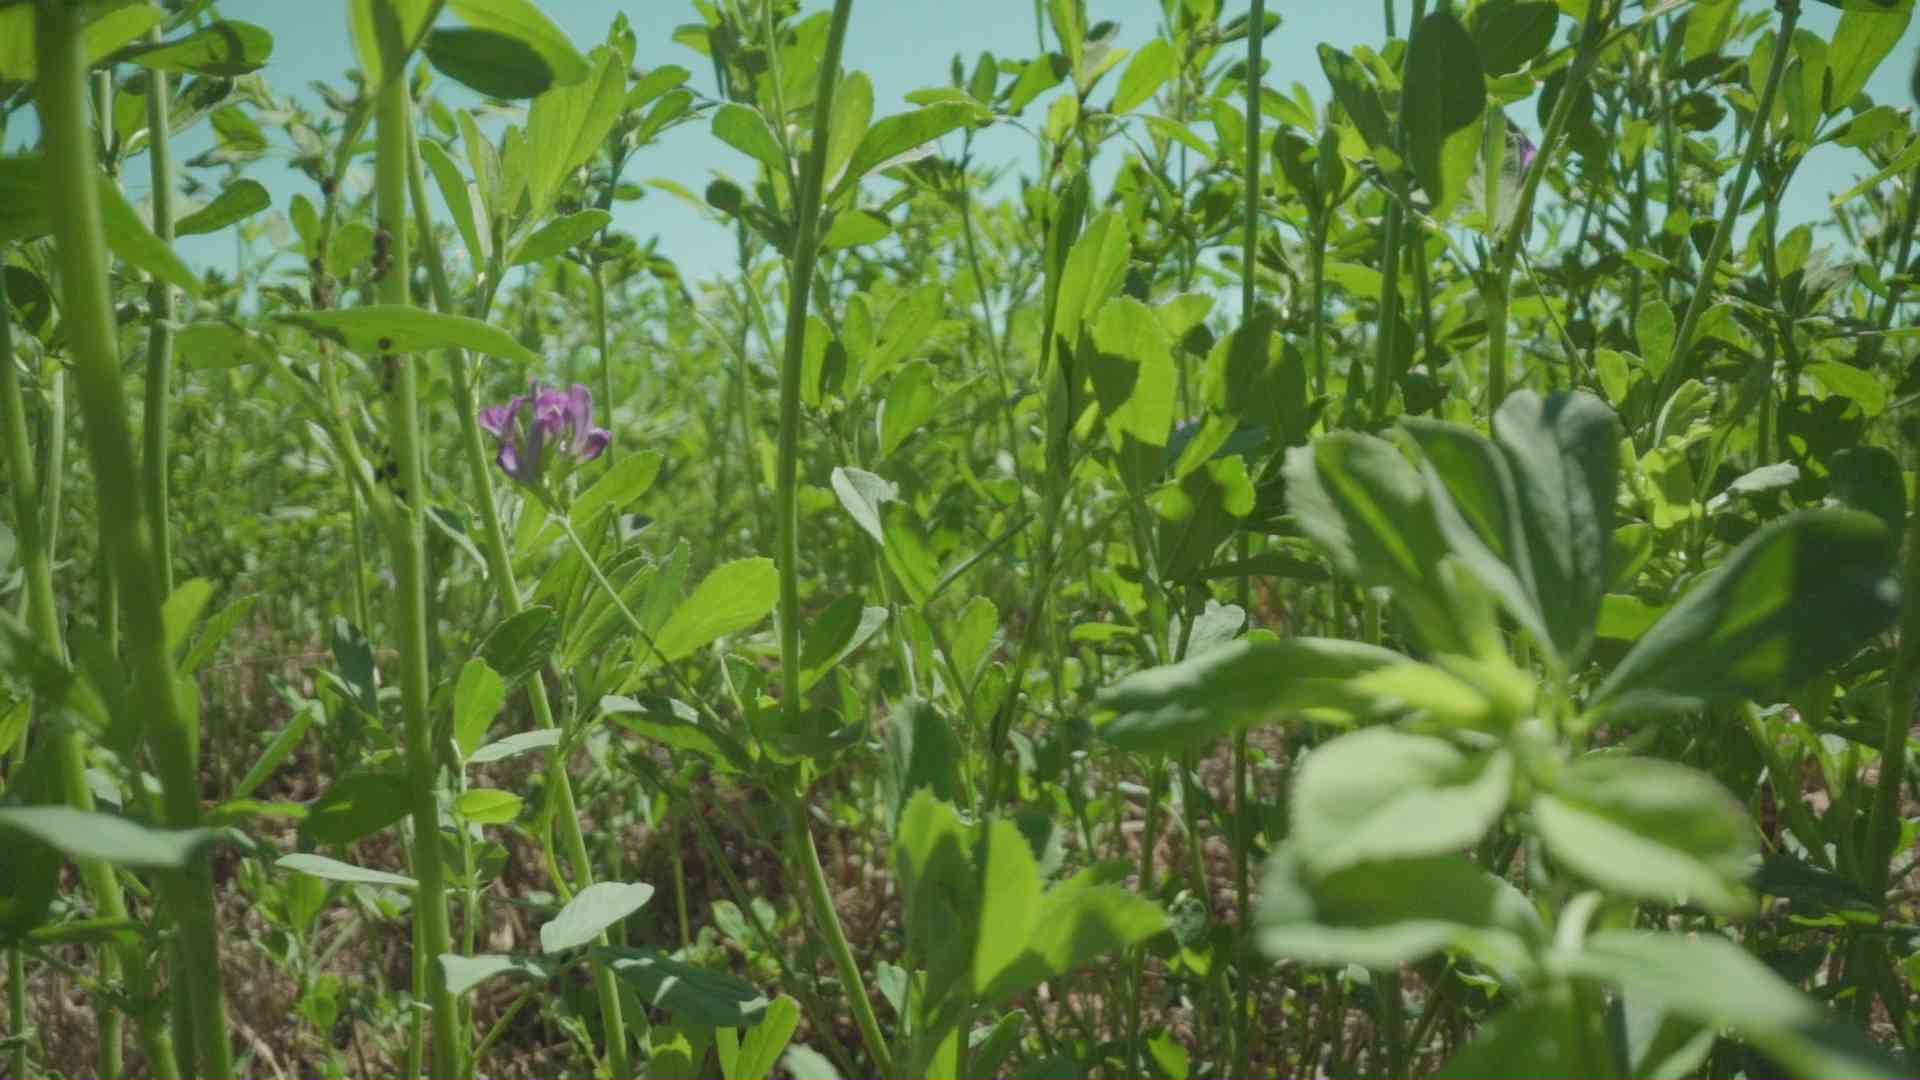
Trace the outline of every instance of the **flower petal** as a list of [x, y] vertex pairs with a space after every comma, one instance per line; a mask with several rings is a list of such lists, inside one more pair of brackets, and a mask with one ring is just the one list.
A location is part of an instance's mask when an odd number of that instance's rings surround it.
[[483, 430], [496, 437], [502, 437], [511, 426], [515, 412], [521, 399], [517, 397], [507, 404], [490, 406], [482, 409], [478, 414], [478, 424]]
[[585, 437], [578, 441], [579, 445], [576, 455], [581, 462], [591, 461], [598, 457], [611, 442], [611, 433], [605, 428], [592, 428], [587, 431]]

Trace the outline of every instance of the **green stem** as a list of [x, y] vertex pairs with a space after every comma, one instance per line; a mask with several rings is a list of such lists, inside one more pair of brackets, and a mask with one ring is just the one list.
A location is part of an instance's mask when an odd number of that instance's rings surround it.
[[786, 801], [795, 858], [805, 878], [811, 903], [827, 936], [827, 948], [848, 995], [856, 1023], [873, 1063], [873, 1075], [885, 1077], [896, 1075], [891, 1055], [840, 920], [826, 879], [804, 800], [794, 795]]
[[1786, 67], [1794, 52], [1793, 36], [1800, 14], [1800, 0], [1776, 0], [1782, 21], [1775, 39], [1771, 60], [1744, 151], [1728, 196], [1726, 209], [1720, 218], [1698, 274], [1695, 287], [1674, 342], [1672, 358], [1660, 399], [1665, 400], [1666, 392], [1691, 375], [1693, 346], [1699, 323], [1714, 290], [1714, 275], [1729, 246], [1755, 165], [1768, 140], [1773, 104]]
[[[154, 545], [161, 588], [170, 596], [173, 582], [169, 513], [168, 453], [170, 428], [169, 411], [175, 299], [172, 287], [156, 275], [149, 286], [150, 311], [143, 436], [145, 485], [154, 527]], [[147, 102], [153, 235], [170, 247], [174, 239], [174, 216], [170, 143], [170, 89], [165, 71], [149, 72]], [[149, 41], [160, 42], [162, 35], [157, 26], [149, 34]]]
[[[152, 758], [161, 779], [165, 823], [172, 828], [196, 828], [200, 823], [197, 720], [177, 687], [162, 614], [165, 596], [153, 541], [154, 530], [138, 479], [131, 427], [120, 377], [114, 309], [108, 286], [108, 259], [96, 185], [100, 183], [87, 123], [86, 59], [82, 41], [83, 10], [61, 0], [40, 0], [37, 6], [38, 97], [46, 156], [49, 210], [61, 262], [65, 319], [100, 505], [113, 508], [118, 527], [108, 531], [108, 553], [122, 592], [134, 686], [128, 700], [140, 702]], [[188, 994], [191, 1031], [204, 1075], [232, 1076], [212, 882], [205, 860], [186, 870], [161, 876], [160, 889], [179, 927], [183, 963], [175, 974], [174, 992]]]
[[1391, 192], [1388, 197], [1382, 239], [1382, 280], [1376, 336], [1376, 353], [1373, 376], [1371, 418], [1376, 425], [1384, 424], [1391, 399], [1397, 364], [1397, 331], [1399, 323], [1399, 278], [1404, 214], [1400, 192]]
[[[781, 705], [790, 723], [798, 724], [802, 695], [800, 663], [801, 619], [798, 582], [798, 460], [802, 371], [809, 298], [817, 258], [824, 183], [826, 133], [831, 129], [832, 103], [853, 0], [835, 0], [825, 49], [821, 59], [813, 125], [813, 148], [803, 159], [796, 205], [798, 215], [788, 282], [789, 298], [780, 379], [780, 416], [776, 470], [776, 560], [779, 576], [779, 640], [783, 691]], [[891, 1057], [829, 891], [802, 804], [796, 798], [788, 809], [796, 834], [792, 839], [831, 952], [876, 1071], [882, 1076], [893, 1073]]]
[[[460, 432], [460, 452], [469, 474], [481, 518], [483, 552], [501, 611], [509, 617], [525, 609], [512, 565], [511, 548], [498, 510], [491, 468], [479, 428], [470, 365], [464, 350], [449, 350], [450, 376]], [[562, 842], [573, 869], [576, 892], [595, 883], [563, 750], [558, 747], [548, 754], [546, 779], [557, 800], [556, 814]], [[597, 959], [590, 964], [608, 1049], [609, 1065], [617, 1080], [633, 1075], [623, 1014], [615, 975]], [[453, 310], [451, 289], [436, 245], [431, 242], [432, 226], [422, 169], [417, 153], [408, 153], [408, 184], [423, 242], [421, 248], [437, 306], [444, 312]], [[538, 726], [548, 729], [557, 727], [544, 678], [534, 677], [527, 682], [528, 698]], [[607, 944], [604, 932], [597, 943]]]
[[11, 1076], [22, 1077], [28, 1076], [28, 1050], [29, 1044], [25, 953], [23, 948], [8, 949], [8, 975], [9, 1035], [17, 1040], [10, 1053]]
[[[1251, 1013], [1248, 1000], [1253, 985], [1249, 975], [1250, 946], [1248, 852], [1244, 817], [1247, 802], [1246, 733], [1237, 731], [1231, 743], [1235, 816], [1232, 841], [1235, 857], [1235, 880], [1237, 915], [1234, 939], [1235, 965], [1239, 978], [1238, 993], [1233, 999], [1233, 1015], [1227, 1029], [1232, 1047], [1233, 1076], [1250, 1076]], [[1262, 51], [1265, 34], [1265, 0], [1252, 0], [1249, 17], [1247, 96], [1247, 136], [1245, 150], [1245, 230], [1243, 240], [1242, 325], [1251, 324], [1257, 297], [1256, 261], [1259, 227], [1262, 99]], [[1313, 272], [1316, 307], [1320, 303], [1321, 252], [1317, 252]], [[1319, 333], [1319, 313], [1315, 315], [1316, 378], [1322, 378]], [[1190, 828], [1189, 842], [1198, 852], [1199, 836]], [[1204, 878], [1197, 878], [1196, 886], [1205, 889]], [[1247, 555], [1244, 540], [1240, 554]], [[1190, 629], [1191, 615], [1184, 622]]]
[[779, 639], [783, 684], [782, 707], [790, 722], [797, 722], [801, 707], [797, 489], [802, 370], [809, 297], [818, 250], [818, 229], [823, 193], [826, 133], [830, 130], [832, 98], [853, 0], [835, 0], [826, 50], [821, 63], [813, 129], [816, 146], [804, 159], [797, 203], [798, 218], [789, 277], [789, 299], [780, 380], [780, 408], [776, 476], [776, 559], [779, 575]]
[[[1582, 39], [1543, 132], [1541, 143], [1523, 178], [1514, 215], [1495, 244], [1490, 275], [1481, 288], [1488, 311], [1488, 416], [1492, 416], [1502, 404], [1507, 391], [1508, 306], [1511, 279], [1529, 234], [1538, 189], [1552, 161], [1560, 139], [1572, 117], [1574, 103], [1597, 62], [1607, 27], [1622, 5], [1604, 0], [1596, 0], [1583, 28]], [[1505, 137], [1502, 131], [1488, 137]]]
[[[456, 1027], [459, 1011], [438, 958], [452, 949], [446, 897], [446, 877], [440, 842], [438, 766], [430, 707], [429, 637], [423, 511], [426, 499], [418, 409], [418, 375], [410, 356], [382, 358], [394, 368], [387, 421], [403, 494], [384, 516], [395, 571], [394, 632], [398, 640], [405, 761], [409, 773], [415, 873], [418, 883], [414, 906], [414, 949], [425, 965], [426, 1004], [431, 1008], [432, 1075], [453, 1076], [466, 1073], [464, 1041]], [[410, 238], [407, 226], [407, 170], [410, 112], [405, 78], [395, 72], [379, 90], [375, 173], [377, 226], [388, 238], [389, 261], [378, 283], [378, 299], [388, 305], [410, 305]], [[399, 57], [400, 48], [382, 50]]]

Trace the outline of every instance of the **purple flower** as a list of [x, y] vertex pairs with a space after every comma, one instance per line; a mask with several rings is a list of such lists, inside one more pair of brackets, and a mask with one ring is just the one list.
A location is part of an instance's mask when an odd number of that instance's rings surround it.
[[478, 424], [498, 441], [497, 463], [510, 478], [546, 499], [552, 495], [545, 482], [550, 471], [564, 473], [601, 455], [611, 440], [610, 431], [592, 426], [592, 395], [586, 386], [577, 383], [567, 390], [543, 386], [535, 380], [526, 394], [513, 397], [507, 404], [483, 408], [478, 415]]
[[1530, 165], [1536, 156], [1538, 148], [1524, 132], [1514, 129], [1509, 132], [1509, 148], [1513, 153], [1517, 162], [1517, 171], [1524, 172]]

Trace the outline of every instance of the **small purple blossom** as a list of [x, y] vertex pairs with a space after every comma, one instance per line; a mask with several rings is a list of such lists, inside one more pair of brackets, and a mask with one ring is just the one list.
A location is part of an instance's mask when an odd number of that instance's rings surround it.
[[1513, 151], [1518, 166], [1517, 171], [1523, 172], [1530, 166], [1538, 151], [1537, 147], [1525, 133], [1517, 130], [1510, 130], [1509, 148]]
[[551, 496], [545, 481], [550, 470], [564, 471], [599, 457], [612, 439], [609, 430], [592, 426], [592, 395], [586, 386], [577, 383], [567, 390], [545, 387], [535, 380], [526, 394], [518, 395], [505, 404], [482, 408], [477, 417], [480, 427], [496, 438], [498, 445], [496, 462], [509, 477], [544, 498]]

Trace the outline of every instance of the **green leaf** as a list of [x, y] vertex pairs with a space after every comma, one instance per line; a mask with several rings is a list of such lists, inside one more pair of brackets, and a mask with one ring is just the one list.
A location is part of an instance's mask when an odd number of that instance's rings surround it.
[[506, 687], [500, 676], [480, 657], [474, 657], [462, 668], [455, 687], [453, 714], [453, 730], [454, 740], [463, 759], [470, 759], [474, 750], [478, 747], [506, 699]]
[[268, 31], [256, 25], [235, 20], [216, 20], [178, 39], [123, 50], [120, 59], [157, 71], [232, 77], [246, 75], [263, 67], [273, 50], [273, 38]]
[[1888, 393], [1880, 378], [1871, 372], [1837, 360], [1823, 360], [1806, 366], [1805, 373], [1817, 381], [1830, 392], [1854, 403], [1868, 417], [1876, 416], [1886, 408]]
[[1607, 560], [1613, 527], [1619, 432], [1613, 412], [1597, 398], [1581, 392], [1556, 394], [1544, 399], [1529, 389], [1512, 393], [1493, 418], [1494, 439], [1504, 453], [1514, 479], [1532, 567], [1537, 610], [1543, 615], [1555, 649], [1569, 666], [1578, 662], [1590, 647], [1602, 597], [1607, 585]]
[[987, 118], [990, 114], [974, 103], [944, 102], [884, 118], [868, 128], [851, 157], [845, 170], [827, 202], [836, 203], [870, 172], [882, 167], [890, 160], [965, 125]]
[[1561, 961], [1568, 974], [1616, 986], [1628, 994], [1714, 1029], [1730, 1029], [1801, 1077], [1895, 1078], [1911, 1074], [1856, 1030], [1831, 1020], [1825, 1007], [1795, 989], [1758, 958], [1731, 941], [1710, 933], [1687, 936], [1626, 930], [1602, 930]]
[[424, 139], [419, 141], [419, 151], [430, 170], [469, 254], [477, 262], [483, 262], [492, 256], [492, 234], [486, 208], [477, 184], [470, 184], [446, 150], [433, 140]]
[[278, 350], [270, 339], [234, 323], [224, 322], [195, 322], [180, 328], [175, 335], [175, 352], [185, 364], [196, 370], [213, 370], [271, 361], [279, 355]]
[[495, 356], [530, 365], [541, 365], [542, 359], [503, 330], [476, 319], [426, 310], [407, 305], [368, 305], [351, 308], [275, 314], [276, 321], [295, 326], [369, 358], [388, 353], [424, 352], [444, 348], [463, 348], [478, 354]]
[[[980, 932], [976, 937], [972, 965], [972, 984], [977, 993], [985, 991], [1023, 956], [1037, 929], [1042, 887], [1038, 863], [1026, 838], [1010, 820], [998, 819], [988, 824], [981, 889]], [[1054, 924], [1046, 928], [1051, 935], [1064, 932], [1066, 928]]]
[[560, 744], [562, 732], [557, 728], [545, 728], [520, 733], [487, 743], [476, 748], [466, 759], [468, 764], [483, 764], [501, 760], [524, 753], [552, 748]]
[[117, 184], [103, 176], [95, 180], [109, 246], [117, 256], [134, 267], [181, 289], [189, 295], [198, 297], [200, 291], [200, 280], [171, 247], [158, 238], [120, 192]]
[[1657, 383], [1663, 376], [1670, 362], [1676, 334], [1676, 320], [1673, 310], [1665, 301], [1656, 299], [1644, 306], [1634, 325], [1636, 340], [1649, 377]]
[[1449, 1058], [1435, 1075], [1435, 1080], [1530, 1080], [1550, 1076], [1577, 1076], [1587, 1067], [1576, 1017], [1566, 1006], [1535, 1000], [1507, 1007], [1481, 1026], [1470, 1043]]
[[592, 237], [611, 221], [611, 214], [601, 209], [588, 209], [554, 219], [526, 239], [512, 255], [508, 265], [517, 265], [536, 262], [562, 254]]
[[181, 870], [190, 867], [217, 839], [219, 834], [207, 829], [170, 830], [153, 828], [121, 817], [62, 806], [18, 806], [0, 808], [0, 838], [13, 834], [8, 847], [14, 851], [22, 836], [43, 843], [76, 860], [95, 860], [138, 869]]
[[965, 751], [947, 718], [936, 706], [922, 698], [908, 698], [896, 703], [888, 715], [884, 779], [892, 791], [893, 810], [903, 807], [922, 789], [929, 789], [937, 799], [953, 803], [961, 797], [960, 763], [964, 760]]
[[542, 55], [518, 37], [491, 30], [468, 27], [436, 27], [427, 34], [423, 47], [423, 53], [436, 70], [468, 88], [487, 97], [511, 100], [531, 99], [548, 90], [555, 83], [554, 72]]
[[[585, 77], [574, 81], [557, 81], [555, 86], [535, 98], [529, 111], [524, 142], [509, 151], [503, 172], [510, 175], [516, 172], [524, 179], [529, 221], [544, 218], [565, 179], [598, 152], [618, 121], [625, 94], [625, 67], [619, 54], [603, 46], [594, 50], [589, 62], [591, 70]], [[508, 207], [519, 200], [515, 196], [507, 201]], [[510, 195], [514, 184], [506, 183]]]
[[243, 596], [219, 611], [205, 621], [191, 648], [178, 667], [183, 674], [194, 674], [213, 659], [226, 639], [252, 609], [259, 596]]
[[873, 108], [873, 92], [871, 82], [862, 72], [852, 72], [842, 78], [834, 93], [823, 176], [828, 189], [835, 188], [870, 126]]
[[411, 807], [411, 786], [399, 776], [386, 773], [365, 772], [347, 776], [333, 784], [320, 798], [309, 804], [308, 815], [299, 830], [316, 842], [328, 844], [349, 844], [391, 825], [407, 815]]
[[510, 689], [536, 674], [547, 662], [560, 640], [561, 626], [551, 607], [536, 604], [500, 621], [484, 636], [477, 653], [498, 674], [504, 685]]
[[650, 489], [657, 478], [664, 460], [658, 451], [649, 450], [636, 454], [625, 455], [575, 499], [568, 519], [577, 531], [584, 531], [595, 525], [601, 513], [622, 513]]
[[[1166, 931], [1170, 920], [1159, 905], [1115, 885], [1098, 883], [1097, 871], [1087, 870], [1045, 891], [1030, 921], [1033, 932], [1024, 952], [979, 992], [986, 1003], [998, 1005], [1044, 981], [1077, 971], [1102, 956], [1136, 946]], [[982, 939], [997, 935], [1000, 924], [990, 920], [983, 908], [980, 926]], [[1033, 858], [1024, 836], [1012, 832], [1029, 859]]]
[[1830, 65], [1823, 90], [1822, 110], [1830, 115], [1847, 108], [1864, 89], [1875, 70], [1905, 34], [1913, 15], [1912, 3], [1886, 5], [1880, 11], [1864, 5], [1852, 7], [1842, 14], [1831, 36], [1828, 54]]
[[321, 855], [309, 853], [297, 853], [283, 856], [275, 861], [276, 867], [327, 880], [362, 884], [385, 885], [408, 889], [417, 887], [417, 880], [402, 875], [360, 867]]
[[766, 558], [748, 558], [722, 564], [706, 577], [687, 600], [677, 606], [655, 640], [658, 649], [667, 662], [682, 659], [724, 635], [754, 626], [772, 610], [778, 597], [779, 577], [773, 561]]
[[892, 223], [882, 214], [865, 209], [847, 208], [835, 214], [829, 227], [821, 242], [822, 249], [832, 251], [878, 242], [892, 233]]
[[243, 799], [250, 795], [289, 757], [314, 721], [325, 715], [322, 706], [316, 701], [305, 701], [295, 709], [289, 721], [274, 737], [259, 758], [232, 790], [231, 799]]
[[180, 584], [166, 600], [161, 611], [168, 655], [179, 660], [189, 634], [197, 623], [212, 593], [212, 584], [204, 578], [195, 578]]
[[600, 711], [622, 726], [664, 746], [702, 756], [721, 772], [737, 773], [747, 771], [750, 758], [742, 747], [724, 733], [715, 733], [702, 724], [696, 711], [685, 703], [663, 698], [649, 698], [642, 701], [608, 695], [600, 700]]
[[1513, 780], [1513, 759], [1503, 750], [1466, 753], [1443, 739], [1375, 727], [1339, 736], [1310, 753], [1293, 787], [1291, 809], [1292, 841], [1303, 869], [1318, 877], [1361, 863], [1427, 857], [1462, 850], [1477, 842], [1504, 812]]
[[1838, 508], [1802, 511], [1765, 526], [1741, 544], [1718, 570], [1680, 599], [1619, 663], [1588, 705], [1591, 710], [1696, 708], [1711, 702], [1745, 699], [1768, 702], [1849, 656], [1894, 617], [1899, 608], [1899, 587], [1891, 571], [1889, 542], [1884, 523], [1868, 514]]
[[1490, 441], [1465, 426], [1410, 417], [1401, 423], [1423, 453], [1423, 471], [1437, 527], [1453, 553], [1541, 646], [1551, 649], [1554, 643], [1538, 601], [1516, 485], [1505, 455]]
[[503, 824], [513, 821], [519, 814], [523, 801], [520, 796], [502, 790], [487, 788], [475, 788], [462, 793], [454, 802], [454, 809], [459, 815], [476, 824]]
[[1318, 55], [1336, 101], [1345, 112], [1368, 146], [1377, 151], [1392, 146], [1391, 131], [1379, 91], [1365, 68], [1350, 55], [1323, 42], [1318, 47]]
[[649, 901], [655, 891], [651, 885], [636, 883], [598, 882], [582, 890], [553, 918], [540, 927], [542, 952], [552, 954], [592, 943], [610, 926], [631, 914]]
[[1551, 45], [1559, 14], [1553, 3], [1523, 0], [1491, 0], [1473, 9], [1470, 19], [1470, 30], [1479, 56], [1487, 75], [1497, 77], [1517, 71], [1536, 58]]
[[770, 170], [775, 177], [789, 178], [785, 154], [768, 123], [758, 110], [735, 103], [728, 103], [715, 110], [711, 124], [714, 136], [733, 148], [746, 154]]
[[1097, 705], [1115, 716], [1095, 729], [1099, 737], [1120, 749], [1132, 752], [1172, 753], [1201, 748], [1210, 741], [1250, 725], [1273, 713], [1303, 713], [1316, 720], [1349, 720], [1368, 711], [1370, 700], [1348, 687], [1351, 677], [1408, 661], [1393, 651], [1346, 640], [1311, 638], [1260, 641], [1242, 638], [1178, 663], [1137, 672], [1101, 692]]
[[764, 994], [731, 975], [675, 960], [658, 951], [612, 947], [595, 947], [591, 952], [633, 990], [644, 1004], [664, 1010], [681, 1023], [717, 1027], [744, 1027], [758, 1024], [770, 1005]]
[[1589, 756], [1562, 770], [1532, 804], [1535, 825], [1551, 854], [1565, 866], [1612, 893], [1673, 904], [1695, 904], [1717, 912], [1735, 914], [1752, 907], [1742, 883], [1755, 850], [1754, 828], [1739, 802], [1707, 775], [1671, 762], [1609, 753]]
[[880, 420], [880, 455], [882, 459], [889, 457], [923, 425], [939, 413], [944, 402], [938, 386], [936, 368], [926, 360], [914, 360], [898, 368], [889, 382]]
[[747, 1031], [740, 1042], [738, 1054], [727, 1080], [767, 1080], [797, 1029], [801, 1013], [797, 1001], [783, 994], [770, 1002], [759, 1024]]
[[228, 185], [216, 198], [200, 209], [179, 220], [175, 226], [176, 236], [184, 236], [212, 232], [264, 210], [272, 204], [266, 188], [254, 180], [242, 178]]
[[1118, 83], [1108, 112], [1119, 115], [1127, 113], [1149, 101], [1176, 69], [1177, 61], [1172, 45], [1164, 38], [1155, 37], [1134, 54]]
[[1130, 249], [1130, 241], [1126, 222], [1119, 212], [1110, 210], [1102, 213], [1087, 224], [1068, 252], [1059, 278], [1060, 282], [1054, 310], [1053, 332], [1063, 340], [1069, 355], [1078, 342], [1081, 327], [1092, 320], [1123, 281]]
[[[123, 46], [146, 33], [166, 17], [166, 11], [143, 3], [116, 7], [96, 6], [88, 9], [89, 17], [81, 32], [81, 44], [87, 67], [93, 68]], [[37, 70], [35, 51], [35, 13], [32, 4], [0, 5], [0, 78], [25, 83], [34, 80]]]
[[1896, 542], [1905, 526], [1907, 516], [1906, 485], [1899, 461], [1889, 449], [1879, 446], [1857, 446], [1838, 451], [1828, 460], [1833, 496], [1848, 507], [1872, 513], [1887, 525], [1889, 541]]
[[1486, 110], [1485, 76], [1474, 40], [1451, 11], [1445, 8], [1427, 15], [1414, 30], [1406, 60], [1401, 110], [1414, 174], [1432, 202], [1435, 216], [1443, 219], [1464, 192], [1474, 167], [1479, 140], [1476, 126]]
[[448, 7], [471, 27], [512, 38], [537, 54], [551, 72], [551, 80], [554, 84], [569, 85], [586, 78], [591, 70], [588, 59], [577, 50], [564, 32], [530, 0], [449, 0]]
[[793, 1077], [807, 1077], [811, 1080], [842, 1080], [841, 1073], [826, 1056], [804, 1044], [794, 1044], [788, 1050], [781, 1063]]
[[444, 974], [448, 991], [455, 995], [463, 994], [483, 982], [499, 975], [510, 974], [545, 980], [557, 974], [557, 970], [548, 963], [532, 957], [486, 954], [464, 956], [457, 953], [444, 953], [437, 958]]
[[1391, 587], [1395, 601], [1408, 613], [1424, 642], [1432, 648], [1465, 652], [1455, 610], [1438, 576], [1438, 564], [1447, 550], [1422, 478], [1395, 446], [1375, 436], [1339, 431], [1287, 452], [1285, 460], [1286, 500], [1302, 531], [1326, 553], [1337, 571], [1360, 585]]
[[831, 474], [830, 482], [843, 507], [865, 533], [884, 547], [887, 540], [882, 508], [883, 504], [899, 499], [897, 486], [876, 474], [855, 468], [836, 467]]
[[1153, 310], [1138, 300], [1123, 296], [1109, 300], [1100, 309], [1094, 329], [1095, 359], [1090, 375], [1111, 433], [1154, 448], [1165, 446], [1173, 424], [1178, 377], [1170, 342]]
[[1268, 955], [1313, 964], [1356, 964], [1387, 970], [1449, 948], [1461, 949], [1502, 972], [1516, 973], [1530, 966], [1528, 945], [1541, 943], [1546, 935], [1530, 900], [1515, 887], [1459, 854], [1355, 865], [1318, 880], [1308, 879], [1293, 847], [1284, 845], [1267, 863], [1255, 915], [1259, 945]]
[[863, 606], [859, 596], [850, 595], [837, 598], [826, 610], [810, 620], [804, 632], [801, 659], [801, 690], [805, 691], [874, 635], [888, 619], [888, 608]]

